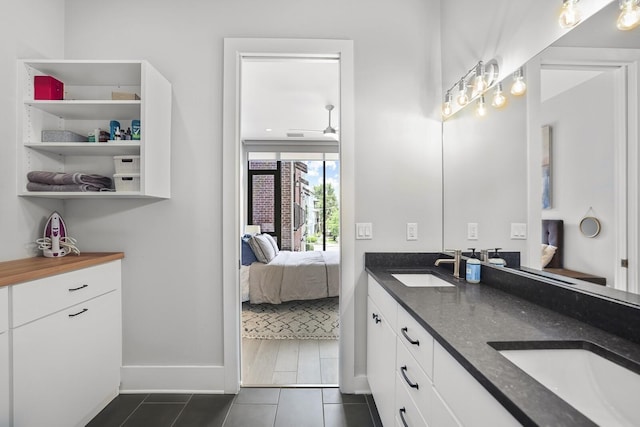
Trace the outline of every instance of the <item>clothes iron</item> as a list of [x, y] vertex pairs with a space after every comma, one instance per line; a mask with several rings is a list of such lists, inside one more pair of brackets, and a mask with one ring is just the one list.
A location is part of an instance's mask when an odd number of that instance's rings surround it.
[[76, 240], [68, 236], [67, 235], [67, 229], [63, 219], [62, 218], [59, 213], [54, 211], [49, 217], [45, 225], [43, 238], [36, 241], [43, 252], [44, 257], [62, 257], [71, 252], [79, 254], [79, 249], [75, 246]]

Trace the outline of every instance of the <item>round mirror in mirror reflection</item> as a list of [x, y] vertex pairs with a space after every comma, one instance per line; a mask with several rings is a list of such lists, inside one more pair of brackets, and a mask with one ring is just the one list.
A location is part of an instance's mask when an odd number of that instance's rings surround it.
[[597, 218], [588, 216], [583, 218], [580, 223], [579, 227], [582, 234], [587, 237], [591, 238], [595, 237], [599, 234], [601, 230], [601, 226], [600, 222]]

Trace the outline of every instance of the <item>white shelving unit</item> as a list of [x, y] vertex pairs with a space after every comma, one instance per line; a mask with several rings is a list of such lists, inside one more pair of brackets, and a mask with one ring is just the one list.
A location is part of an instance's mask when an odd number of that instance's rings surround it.
[[[19, 60], [18, 65], [18, 107], [18, 136], [17, 140], [18, 182], [17, 194], [21, 196], [59, 198], [170, 198], [171, 111], [171, 84], [145, 60]], [[140, 155], [140, 192], [37, 192], [27, 191], [27, 172], [34, 171], [98, 174], [111, 177], [115, 172], [113, 155]], [[42, 130], [69, 130], [85, 136], [97, 128], [108, 131], [110, 120], [118, 120], [123, 128], [129, 128], [133, 119], [139, 119], [141, 123], [141, 139], [111, 143], [65, 142], [42, 142]], [[64, 100], [34, 100], [34, 78], [37, 74], [53, 76], [64, 84]], [[111, 91], [137, 93], [141, 100], [111, 100]]]

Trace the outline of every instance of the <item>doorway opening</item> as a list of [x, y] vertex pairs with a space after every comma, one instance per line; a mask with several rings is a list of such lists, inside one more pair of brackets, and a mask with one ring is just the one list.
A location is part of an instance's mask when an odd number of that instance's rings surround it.
[[[240, 280], [241, 297], [240, 326], [241, 386], [339, 386], [340, 211], [339, 200], [340, 183], [339, 124], [339, 59], [331, 57], [242, 57], [240, 80], [240, 133], [243, 147], [240, 169], [244, 171], [240, 198], [244, 206], [239, 219], [244, 226]], [[270, 240], [272, 252], [260, 246], [261, 239]], [[328, 127], [335, 131], [328, 135], [323, 131]]]

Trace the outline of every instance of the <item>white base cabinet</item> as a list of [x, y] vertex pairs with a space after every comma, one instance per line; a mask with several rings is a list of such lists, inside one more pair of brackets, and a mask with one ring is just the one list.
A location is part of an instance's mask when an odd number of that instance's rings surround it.
[[[12, 286], [13, 320], [12, 338], [13, 368], [13, 427], [39, 426], [56, 427], [83, 426], [119, 393], [120, 371], [122, 357], [121, 330], [121, 297], [120, 260]], [[32, 292], [39, 287], [44, 287], [49, 292]], [[36, 307], [47, 307], [46, 312], [39, 312]]]
[[[424, 426], [441, 427], [479, 426], [520, 426], [519, 422], [478, 382], [405, 310], [369, 275], [368, 286], [367, 373], [370, 387], [384, 426], [420, 427]], [[377, 323], [375, 313], [383, 313], [381, 321]], [[392, 355], [388, 354], [391, 349], [396, 352]], [[388, 323], [389, 327], [383, 327], [383, 323]], [[393, 319], [388, 321], [385, 315]]]

